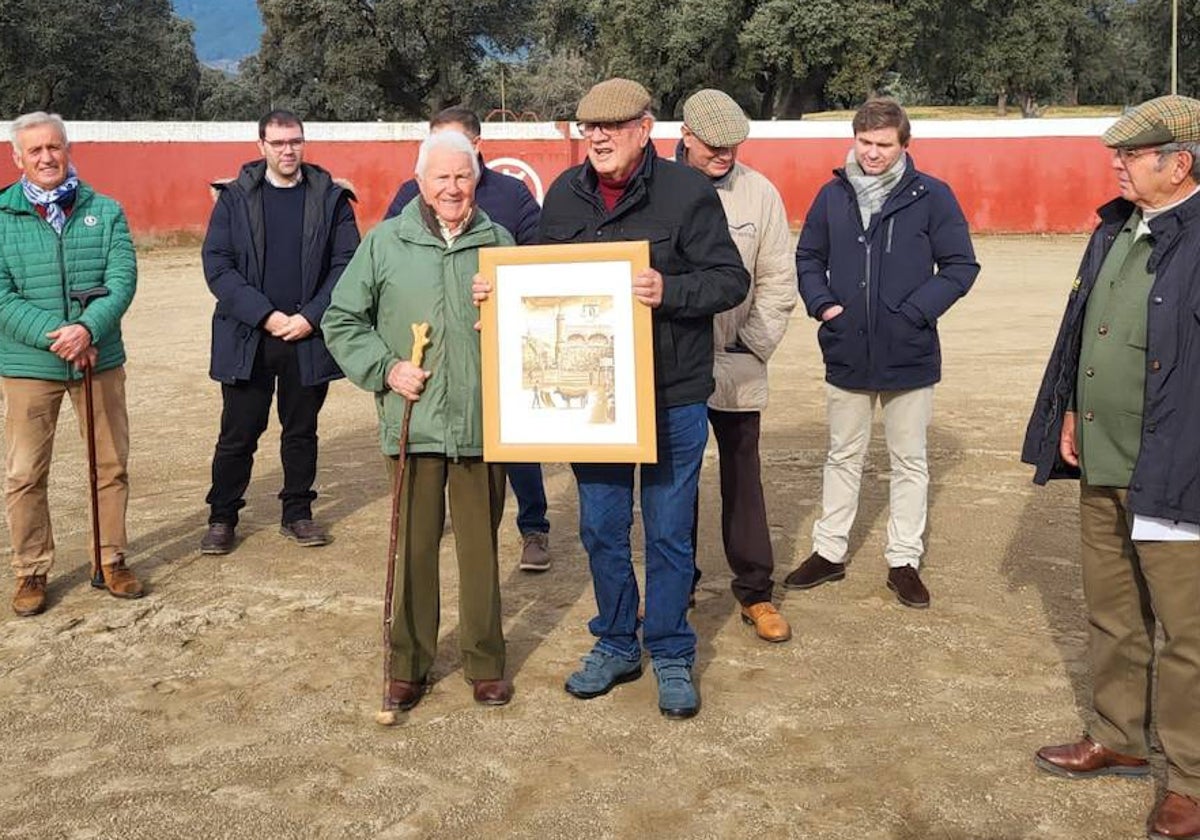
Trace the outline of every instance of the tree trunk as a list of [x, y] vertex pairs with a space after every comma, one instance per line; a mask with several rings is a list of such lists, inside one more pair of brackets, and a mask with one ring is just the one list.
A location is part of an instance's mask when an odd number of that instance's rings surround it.
[[1039, 111], [1035, 95], [1027, 92], [1021, 95], [1021, 110], [1023, 118], [1035, 118], [1039, 116]]
[[1007, 106], [1008, 94], [1007, 89], [1003, 89], [998, 93], [996, 108], [996, 116], [1003, 117], [1007, 115]]

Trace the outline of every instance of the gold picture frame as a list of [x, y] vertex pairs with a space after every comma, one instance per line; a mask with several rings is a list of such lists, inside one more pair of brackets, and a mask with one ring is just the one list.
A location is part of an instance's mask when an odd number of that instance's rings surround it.
[[497, 462], [652, 463], [657, 461], [652, 321], [650, 308], [632, 297], [632, 276], [649, 266], [649, 242], [630, 242], [485, 248], [479, 251], [479, 272], [493, 286], [489, 298], [480, 305], [484, 459]]

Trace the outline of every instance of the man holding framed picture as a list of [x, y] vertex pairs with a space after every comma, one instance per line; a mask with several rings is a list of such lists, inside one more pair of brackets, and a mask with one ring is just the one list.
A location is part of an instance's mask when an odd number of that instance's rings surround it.
[[580, 493], [580, 534], [589, 557], [598, 613], [588, 625], [597, 642], [566, 682], [567, 692], [581, 699], [591, 699], [642, 675], [641, 643], [649, 653], [658, 680], [660, 712], [671, 718], [689, 718], [699, 710], [699, 698], [691, 678], [697, 639], [686, 618], [694, 567], [691, 531], [699, 470], [707, 438], [707, 399], [713, 392], [713, 316], [744, 301], [750, 280], [728, 231], [724, 210], [712, 185], [699, 171], [659, 158], [649, 139], [654, 122], [649, 92], [635, 81], [613, 78], [595, 85], [578, 103], [578, 128], [587, 143], [587, 160], [563, 173], [546, 192], [539, 235], [545, 245], [649, 240], [651, 268], [635, 273], [631, 290], [636, 300], [652, 309], [658, 462], [642, 466], [640, 499], [645, 533], [645, 615], [639, 645], [638, 588], [634, 575], [629, 537], [633, 519], [634, 464], [572, 464]]

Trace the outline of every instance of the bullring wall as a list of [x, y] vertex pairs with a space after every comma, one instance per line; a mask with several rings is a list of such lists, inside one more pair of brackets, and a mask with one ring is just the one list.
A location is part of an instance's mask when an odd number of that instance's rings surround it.
[[[1115, 195], [1109, 154], [1097, 139], [1113, 119], [914, 121], [911, 152], [919, 168], [952, 184], [975, 232], [1061, 233], [1090, 231], [1096, 207]], [[136, 235], [153, 236], [203, 232], [211, 209], [210, 181], [235, 175], [243, 162], [257, 158], [255, 123], [164, 123], [68, 122], [73, 158], [82, 177], [123, 204]], [[359, 198], [357, 213], [364, 231], [379, 220], [398, 184], [411, 175], [424, 123], [309, 123], [305, 157], [352, 183]], [[749, 139], [742, 145], [739, 159], [770, 177], [782, 193], [792, 225], [798, 227], [816, 191], [843, 162], [852, 137], [848, 122], [830, 121], [753, 122]], [[557, 174], [584, 157], [584, 143], [568, 123], [489, 123], [484, 126], [484, 154], [493, 168], [523, 177], [539, 197]], [[652, 137], [661, 154], [672, 155], [679, 133], [679, 123], [659, 122]]]

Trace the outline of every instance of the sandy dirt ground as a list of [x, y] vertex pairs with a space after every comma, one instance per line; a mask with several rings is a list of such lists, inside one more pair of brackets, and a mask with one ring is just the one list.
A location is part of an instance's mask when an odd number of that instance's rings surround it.
[[[458, 664], [456, 577], [452, 533], [443, 542], [443, 621], [435, 687], [394, 729], [378, 728], [379, 623], [388, 505], [370, 398], [344, 382], [334, 386], [322, 418], [319, 518], [331, 525], [336, 541], [323, 549], [297, 549], [277, 534], [279, 472], [275, 421], [263, 441], [236, 552], [223, 559], [199, 556], [209, 464], [219, 413], [219, 388], [206, 377], [210, 301], [194, 248], [143, 253], [140, 290], [126, 322], [132, 435], [131, 563], [150, 587], [144, 600], [123, 603], [89, 588], [85, 455], [67, 406], [59, 429], [51, 492], [59, 552], [45, 615], [23, 620], [0, 604], [0, 836], [73, 838], [344, 837], [423, 838], [783, 837], [974, 840], [1136, 838], [1163, 782], [1160, 759], [1154, 781], [1065, 781], [1040, 774], [1031, 761], [1038, 745], [1074, 739], [1086, 721], [1090, 684], [1078, 564], [1076, 488], [1034, 488], [1017, 456], [1025, 422], [1084, 240], [1069, 238], [986, 238], [977, 243], [984, 269], [973, 292], [941, 322], [946, 364], [930, 435], [931, 499], [924, 574], [934, 599], [928, 612], [901, 608], [883, 585], [888, 460], [876, 427], [847, 579], [809, 592], [777, 592], [796, 637], [780, 647], [759, 642], [738, 618], [720, 545], [715, 445], [710, 444], [703, 475], [699, 562], [706, 574], [692, 618], [701, 639], [697, 669], [704, 710], [690, 722], [671, 722], [658, 715], [652, 675], [587, 703], [567, 696], [561, 683], [592, 642], [585, 625], [595, 609], [585, 557], [577, 538], [577, 497], [569, 469], [547, 467], [554, 569], [541, 577], [520, 573], [512, 498], [502, 530], [501, 574], [514, 702], [501, 710], [475, 706]], [[808, 554], [825, 450], [824, 396], [814, 323], [798, 314], [773, 364], [772, 408], [765, 414], [762, 453], [778, 579]]]

